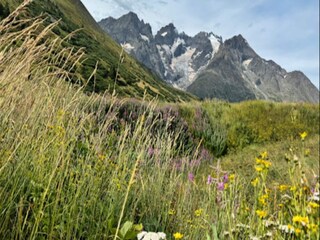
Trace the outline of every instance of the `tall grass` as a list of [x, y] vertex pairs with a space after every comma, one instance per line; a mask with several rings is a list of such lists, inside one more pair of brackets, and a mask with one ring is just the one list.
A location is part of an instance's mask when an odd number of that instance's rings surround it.
[[319, 204], [314, 199], [320, 186], [317, 179], [306, 180], [304, 175], [305, 163], [305, 152], [289, 152], [287, 165], [291, 181], [285, 186], [270, 185], [266, 180], [272, 160], [264, 152], [256, 161], [256, 170], [252, 169], [253, 177], [247, 180], [222, 169], [219, 161], [207, 161], [207, 169], [200, 168], [198, 157], [204, 155], [211, 160], [211, 156], [204, 153], [199, 144], [192, 146], [187, 138], [185, 124], [177, 124], [177, 113], [163, 115], [157, 108], [157, 102], [145, 102], [130, 110], [124, 101], [109, 95], [83, 94], [83, 87], [68, 83], [70, 71], [81, 63], [82, 51], [63, 48], [63, 40], [55, 36], [51, 30], [57, 23], [45, 27], [43, 18], [29, 19], [22, 18], [23, 6], [0, 24], [0, 208], [0, 239], [134, 239], [141, 230], [166, 232], [168, 240], [183, 236], [184, 239], [266, 239], [319, 239], [318, 222]]
[[[176, 178], [175, 170], [172, 166], [173, 160], [177, 158], [180, 146], [177, 142], [179, 131], [174, 132], [170, 130], [170, 119], [158, 128], [153, 127], [159, 122], [154, 103], [147, 104], [146, 108], [140, 111], [136, 121], [119, 124], [116, 120], [122, 103], [107, 94], [101, 96], [93, 94], [87, 95], [82, 93], [82, 88], [67, 83], [71, 69], [77, 66], [82, 56], [81, 50], [76, 52], [62, 47], [63, 40], [55, 37], [51, 30], [57, 23], [44, 27], [44, 18], [23, 19], [23, 5], [1, 23], [0, 32], [1, 53], [0, 64], [0, 129], [1, 133], [0, 180], [0, 239], [43, 239], [107, 238], [114, 235], [118, 220], [121, 226], [121, 219], [135, 221], [151, 217], [167, 211], [166, 205], [159, 209], [159, 199], [165, 196], [167, 200], [174, 196], [173, 186], [165, 187], [171, 179]], [[160, 229], [160, 218], [154, 222], [150, 221], [150, 226]], [[153, 206], [158, 210], [150, 211]], [[151, 189], [153, 194], [148, 194]]]

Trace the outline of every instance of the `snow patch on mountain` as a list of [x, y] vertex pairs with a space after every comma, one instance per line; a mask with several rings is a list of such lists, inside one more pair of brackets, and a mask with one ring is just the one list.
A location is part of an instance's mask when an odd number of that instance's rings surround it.
[[211, 43], [213, 50], [213, 51], [212, 58], [216, 52], [217, 53], [221, 44], [220, 39], [218, 39], [215, 35], [211, 34], [209, 35], [209, 39]]
[[206, 55], [205, 58], [207, 59], [211, 59], [212, 58], [212, 54], [210, 53]]
[[169, 32], [165, 32], [160, 35], [163, 37], [165, 37], [168, 33]]
[[247, 69], [251, 62], [252, 62], [253, 58], [249, 58], [251, 59], [248, 59], [244, 61], [243, 61], [242, 65]]
[[188, 47], [186, 52], [180, 56], [172, 59], [172, 63], [171, 63], [170, 67], [173, 71], [178, 73], [180, 78], [179, 79], [177, 83], [176, 83], [179, 88], [183, 88], [185, 86], [183, 85], [188, 85], [187, 81], [188, 82], [192, 81], [195, 75], [195, 71], [192, 67], [191, 61], [192, 57], [192, 56], [196, 50], [195, 48]]
[[142, 34], [140, 34], [141, 38], [145, 41], [150, 42], [150, 39], [146, 36]]
[[171, 52], [173, 56], [176, 50], [181, 44], [184, 45], [185, 45], [185, 41], [183, 39], [179, 38], [175, 39], [175, 40], [171, 48]]
[[196, 53], [192, 56], [192, 59], [195, 59], [200, 56], [203, 52], [204, 51], [200, 51]]

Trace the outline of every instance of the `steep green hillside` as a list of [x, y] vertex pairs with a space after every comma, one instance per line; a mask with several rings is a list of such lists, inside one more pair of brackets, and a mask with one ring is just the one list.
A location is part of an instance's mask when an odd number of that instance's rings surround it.
[[[54, 33], [63, 38], [76, 31], [68, 41], [67, 44], [76, 48], [85, 48], [86, 55], [81, 67], [76, 74], [76, 79], [80, 78], [84, 83], [91, 77], [86, 90], [90, 91], [101, 92], [108, 90], [112, 93], [115, 88], [117, 94], [121, 96], [128, 97], [143, 98], [144, 94], [150, 98], [158, 96], [159, 99], [167, 101], [187, 101], [193, 98], [191, 95], [175, 89], [168, 85], [124, 52], [121, 47], [102, 31], [88, 12], [80, 0], [34, 0], [28, 6], [28, 15], [32, 17], [38, 16], [43, 13], [47, 18], [47, 25], [61, 18], [61, 23], [54, 29]], [[17, 7], [23, 0], [0, 0], [0, 10], [3, 9], [0, 13], [2, 17], [7, 14], [8, 7], [11, 11]], [[97, 67], [96, 75], [92, 76], [93, 71]]]
[[[0, 25], [0, 239], [67, 239], [111, 239], [134, 240], [145, 231], [152, 232], [164, 232], [168, 240], [239, 239], [319, 239], [319, 179], [316, 175], [319, 171], [319, 105], [270, 103], [253, 101], [236, 104], [221, 102], [197, 102], [178, 104], [161, 103], [159, 107], [154, 102], [130, 101], [119, 100], [112, 96], [107, 97], [94, 93], [83, 93], [81, 88], [67, 81], [69, 76], [51, 63], [57, 63], [64, 65], [73, 64], [79, 55], [68, 48], [61, 48], [62, 43], [53, 38], [50, 28], [41, 29], [42, 21], [23, 22], [12, 18], [9, 24]], [[208, 151], [218, 154], [223, 147], [230, 153], [219, 160]], [[26, 22], [30, 26], [19, 31]], [[290, 140], [291, 135], [296, 141]]]

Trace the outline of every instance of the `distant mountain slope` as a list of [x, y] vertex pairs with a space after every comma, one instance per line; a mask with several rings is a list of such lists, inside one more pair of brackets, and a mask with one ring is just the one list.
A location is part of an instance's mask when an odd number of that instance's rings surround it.
[[188, 91], [202, 98], [220, 98], [235, 102], [248, 99], [264, 99], [276, 101], [295, 102], [319, 102], [319, 91], [303, 73], [298, 71], [288, 72], [272, 61], [267, 61], [262, 58], [253, 50], [242, 36], [238, 35], [224, 42], [219, 49], [215, 56], [205, 70], [200, 73], [195, 81], [188, 87]]
[[139, 19], [135, 13], [130, 12], [117, 19], [110, 17], [99, 22], [100, 26], [125, 48], [127, 52], [151, 69], [160, 77], [174, 86], [185, 90], [201, 98], [216, 98], [234, 102], [252, 99], [265, 99], [275, 101], [300, 102], [319, 102], [319, 91], [302, 72], [288, 72], [272, 61], [266, 61], [255, 52], [241, 35], [236, 36], [223, 42], [222, 38], [212, 33], [201, 32], [192, 37], [178, 31], [172, 23], [162, 28], [153, 36], [150, 25]]
[[[37, 16], [43, 13], [48, 16], [47, 24], [61, 19], [61, 24], [53, 31], [61, 37], [65, 37], [70, 33], [76, 31], [73, 37], [68, 40], [68, 45], [77, 48], [85, 48], [86, 55], [85, 60], [78, 76], [83, 78], [84, 82], [90, 77], [98, 62], [96, 75], [91, 80], [87, 90], [99, 92], [107, 90], [111, 92], [115, 89], [120, 96], [142, 98], [145, 93], [147, 97], [157, 97], [162, 100], [169, 101], [186, 101], [194, 98], [192, 95], [173, 88], [164, 82], [157, 76], [144, 66], [123, 51], [121, 47], [110, 37], [102, 30], [89, 13], [80, 0], [34, 0], [28, 7], [28, 14], [31, 16]], [[11, 11], [19, 5], [23, 0], [0, 0], [0, 4], [4, 6], [9, 6]], [[122, 59], [119, 58], [122, 53]]]

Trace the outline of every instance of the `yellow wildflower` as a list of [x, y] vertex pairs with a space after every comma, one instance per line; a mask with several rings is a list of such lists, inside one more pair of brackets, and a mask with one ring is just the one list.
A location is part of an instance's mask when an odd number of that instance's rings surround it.
[[235, 174], [230, 174], [229, 176], [229, 180], [232, 181], [235, 179]]
[[262, 159], [267, 159], [268, 158], [268, 154], [265, 150], [265, 152], [262, 152], [260, 155]]
[[293, 220], [294, 223], [300, 223], [304, 226], [306, 226], [309, 222], [309, 221], [308, 217], [304, 217], [297, 215], [295, 216], [294, 216], [292, 220]]
[[252, 182], [251, 180], [251, 183], [254, 187], [257, 186], [258, 182], [259, 184], [259, 178], [255, 178]]
[[169, 215], [175, 215], [175, 213], [176, 213], [174, 209], [170, 209], [168, 212]]
[[310, 155], [311, 151], [309, 148], [305, 150], [304, 155], [307, 157]]
[[297, 189], [297, 187], [295, 186], [291, 186], [290, 189], [290, 191], [295, 192]]
[[183, 238], [183, 234], [179, 233], [181, 232], [177, 232], [173, 234], [174, 239], [182, 239]]
[[268, 168], [273, 164], [269, 161], [264, 160], [263, 163], [263, 164], [265, 168]]
[[309, 230], [310, 228], [311, 230], [312, 233], [317, 233], [318, 229], [318, 225], [314, 224], [310, 224], [307, 226]]
[[266, 193], [264, 196], [263, 194], [260, 198], [259, 196], [259, 199], [258, 199], [261, 205], [266, 205], [266, 200], [268, 199], [268, 195]]
[[279, 204], [277, 205], [281, 208], [284, 207], [284, 204]]
[[309, 207], [314, 208], [319, 208], [320, 206], [320, 205], [315, 202], [309, 202], [308, 205]]
[[256, 213], [261, 219], [266, 217], [267, 216], [267, 212], [262, 210], [256, 210]]
[[290, 186], [284, 185], [280, 185], [279, 188], [280, 192], [286, 191], [289, 187]]
[[269, 161], [264, 160], [257, 158], [256, 159], [256, 163], [259, 164], [255, 166], [255, 168], [257, 172], [261, 172], [263, 169], [267, 169], [273, 164]]
[[197, 209], [197, 211], [196, 209], [194, 213], [196, 217], [200, 217], [202, 215], [203, 211], [203, 209]]
[[259, 203], [262, 205], [266, 205], [266, 203], [265, 199], [261, 198], [259, 198]]
[[297, 228], [294, 230], [297, 235], [299, 235], [301, 233], [301, 229]]
[[262, 164], [263, 160], [262, 159], [256, 158], [256, 163], [258, 164]]
[[308, 135], [307, 132], [304, 131], [303, 133], [300, 133], [301, 140], [304, 140], [307, 136]]

